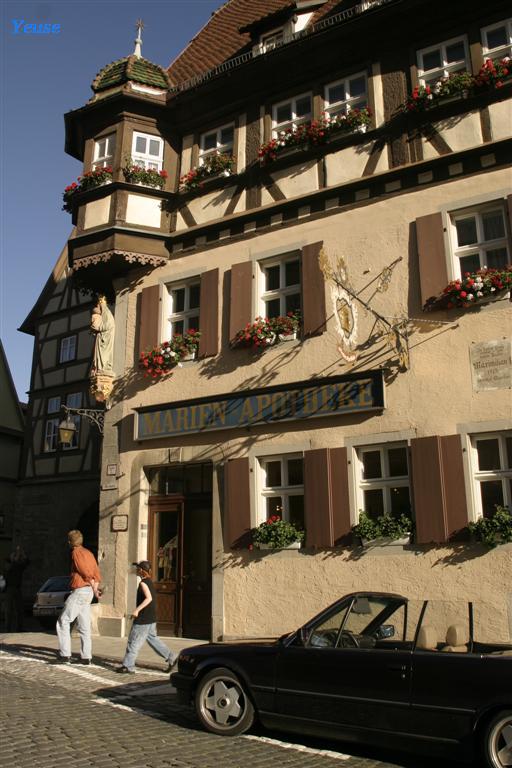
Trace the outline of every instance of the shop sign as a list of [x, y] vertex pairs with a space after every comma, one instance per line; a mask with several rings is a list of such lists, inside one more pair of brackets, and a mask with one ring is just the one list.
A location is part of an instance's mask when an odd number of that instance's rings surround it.
[[488, 390], [507, 389], [512, 388], [512, 371], [511, 348], [512, 344], [510, 339], [502, 339], [500, 340], [490, 341], [472, 344], [470, 348], [470, 355], [472, 372], [473, 388], [476, 392]]
[[248, 427], [269, 423], [307, 419], [382, 409], [384, 405], [384, 391], [382, 371], [371, 371], [365, 373], [334, 377], [308, 382], [298, 382], [287, 385], [237, 393], [215, 398], [204, 398], [145, 409], [137, 409], [135, 424], [135, 439], [142, 440], [217, 430]]

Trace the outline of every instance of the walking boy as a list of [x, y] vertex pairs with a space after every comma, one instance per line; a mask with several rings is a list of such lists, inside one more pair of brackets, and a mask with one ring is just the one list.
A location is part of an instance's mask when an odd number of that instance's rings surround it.
[[83, 547], [83, 534], [78, 530], [70, 530], [68, 534], [68, 544], [71, 549], [71, 566], [70, 583], [71, 593], [66, 600], [63, 610], [59, 617], [56, 627], [59, 644], [59, 654], [55, 663], [69, 663], [71, 659], [71, 624], [76, 618], [76, 625], [80, 637], [81, 651], [81, 664], [90, 665], [92, 657], [90, 605], [95, 595], [98, 599], [101, 594], [99, 589], [100, 575], [98, 565], [94, 556], [90, 551]]
[[136, 609], [132, 612], [133, 624], [129, 636], [126, 650], [122, 666], [116, 669], [117, 673], [131, 674], [135, 673], [135, 664], [137, 656], [144, 642], [148, 643], [153, 650], [167, 661], [168, 665], [166, 672], [170, 672], [178, 658], [160, 639], [157, 634], [155, 605], [156, 597], [154, 586], [151, 577], [151, 565], [148, 560], [131, 564], [136, 567], [137, 575], [141, 580], [138, 587], [136, 602]]

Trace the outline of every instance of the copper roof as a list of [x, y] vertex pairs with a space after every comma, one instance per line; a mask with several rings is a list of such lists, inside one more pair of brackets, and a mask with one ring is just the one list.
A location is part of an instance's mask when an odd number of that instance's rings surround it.
[[[249, 45], [251, 39], [249, 33], [239, 31], [266, 17], [273, 17], [277, 12], [289, 8], [291, 12], [297, 4], [292, 0], [229, 0], [215, 12], [207, 23], [197, 34], [179, 56], [169, 65], [168, 72], [172, 84], [176, 85], [195, 76], [200, 75], [234, 57]], [[343, 0], [328, 0], [314, 11], [310, 24], [317, 22], [332, 11], [336, 7], [343, 5]]]

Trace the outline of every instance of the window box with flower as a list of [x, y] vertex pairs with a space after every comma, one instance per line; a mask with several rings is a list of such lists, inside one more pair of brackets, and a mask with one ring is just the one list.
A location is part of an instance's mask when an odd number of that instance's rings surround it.
[[182, 362], [195, 359], [198, 349], [201, 332], [196, 330], [191, 329], [183, 334], [176, 334], [171, 341], [166, 341], [150, 350], [142, 352], [139, 358], [139, 368], [143, 373], [145, 378], [158, 379], [172, 375], [174, 367], [181, 366]]
[[168, 175], [166, 171], [147, 168], [134, 164], [129, 158], [122, 170], [126, 182], [143, 186], [162, 189], [165, 185]]
[[185, 191], [195, 191], [201, 189], [204, 185], [205, 181], [210, 178], [232, 175], [235, 160], [232, 155], [219, 152], [205, 157], [200, 165], [192, 169], [180, 178], [180, 186]]
[[331, 136], [345, 132], [365, 132], [371, 123], [372, 112], [369, 108], [365, 107], [361, 109], [356, 108], [344, 114], [331, 115], [324, 113], [320, 119], [307, 122], [280, 132], [277, 137], [273, 138], [268, 142], [260, 146], [258, 154], [261, 163], [265, 164], [271, 162], [288, 150], [299, 148], [304, 150], [325, 144]]
[[231, 348], [253, 348], [257, 350], [261, 350], [273, 344], [276, 339], [276, 334], [272, 326], [272, 322], [267, 318], [258, 317], [252, 323], [248, 323], [244, 328], [238, 331], [231, 343]]
[[397, 516], [385, 514], [375, 518], [360, 510], [358, 523], [352, 527], [352, 532], [360, 541], [362, 546], [367, 546], [388, 545], [388, 544], [405, 546], [409, 544], [413, 525], [412, 519], [408, 515], [402, 514]]
[[290, 341], [296, 339], [300, 330], [300, 325], [301, 317], [300, 312], [298, 310], [288, 312], [287, 315], [273, 318], [269, 321], [271, 326], [279, 341]]
[[464, 277], [450, 282], [439, 296], [429, 298], [423, 307], [423, 311], [449, 310], [456, 308], [461, 308], [465, 309], [499, 299], [512, 289], [512, 264], [500, 269], [481, 269], [475, 272], [466, 272]]
[[62, 210], [71, 213], [73, 209], [73, 202], [76, 195], [89, 190], [112, 182], [113, 172], [111, 166], [106, 166], [85, 173], [77, 178], [77, 182], [72, 183], [66, 187], [63, 193], [63, 203]]
[[302, 545], [305, 535], [305, 531], [297, 528], [294, 524], [283, 520], [279, 515], [274, 515], [251, 531], [252, 539], [252, 545], [249, 547], [264, 550], [289, 549], [299, 549]]

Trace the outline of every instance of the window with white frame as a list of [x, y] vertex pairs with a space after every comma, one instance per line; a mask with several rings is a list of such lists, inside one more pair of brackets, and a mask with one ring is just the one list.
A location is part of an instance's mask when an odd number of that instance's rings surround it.
[[312, 97], [310, 93], [306, 93], [285, 101], [273, 105], [272, 112], [272, 131], [273, 137], [277, 137], [280, 132], [295, 128], [299, 125], [311, 120], [312, 112]]
[[134, 131], [132, 145], [132, 160], [134, 165], [141, 166], [147, 169], [160, 171], [162, 169], [164, 144], [162, 139], [157, 136], [136, 132]]
[[71, 361], [76, 359], [77, 339], [77, 335], [72, 335], [61, 339], [60, 344], [59, 359], [59, 363], [63, 363]]
[[57, 396], [58, 397], [52, 397], [48, 399], [47, 404], [47, 414], [55, 413], [59, 413], [61, 406], [61, 398]]
[[261, 36], [260, 41], [260, 51], [265, 52], [271, 50], [282, 43], [284, 42], [285, 36], [284, 28], [278, 28], [280, 29], [275, 29]]
[[461, 71], [469, 71], [469, 60], [467, 42], [465, 37], [460, 37], [417, 51], [418, 77], [420, 84], [433, 86], [439, 79], [449, 76], [451, 73]]
[[[81, 417], [77, 414], [68, 414], [67, 416], [74, 424], [76, 428], [74, 432], [70, 443], [62, 443], [62, 448], [66, 450], [76, 449], [79, 445], [79, 441], [81, 421]], [[71, 393], [66, 396], [66, 406], [69, 408], [82, 408], [82, 392]]]
[[358, 498], [358, 509], [362, 510], [370, 517], [375, 519], [385, 514], [397, 517], [402, 514], [411, 515], [410, 489], [408, 461], [408, 449], [405, 443], [391, 443], [357, 448]]
[[58, 436], [58, 427], [60, 422], [59, 418], [46, 419], [45, 426], [44, 446], [43, 448], [44, 452], [55, 452], [57, 448]]
[[352, 76], [336, 81], [325, 86], [324, 96], [325, 102], [325, 110], [331, 117], [340, 114], [346, 114], [353, 108], [361, 109], [367, 106], [367, 75], [363, 72]]
[[489, 517], [495, 512], [496, 506], [505, 506], [512, 510], [512, 430], [500, 433], [479, 434], [471, 436], [471, 454], [472, 474], [476, 490], [476, 511], [478, 516]]
[[276, 456], [262, 457], [258, 459], [259, 469], [259, 497], [258, 522], [262, 522], [275, 515], [293, 524], [300, 529], [304, 529], [304, 495], [303, 456], [299, 454], [289, 454], [282, 456]]
[[262, 262], [260, 266], [262, 277], [261, 308], [260, 314], [269, 318], [284, 316], [289, 312], [293, 312], [301, 309], [301, 273], [300, 258], [296, 253]]
[[451, 242], [454, 265], [455, 278], [463, 277], [466, 272], [473, 272], [481, 268], [502, 268], [510, 262], [510, 248], [507, 236], [504, 205], [499, 202], [471, 209], [467, 209], [451, 214], [450, 227]]
[[199, 330], [200, 288], [200, 283], [199, 278], [182, 283], [168, 285], [167, 288], [169, 296], [168, 329], [171, 338], [177, 334], [183, 334], [191, 330]]
[[501, 22], [489, 26], [482, 29], [482, 46], [484, 58], [489, 58], [493, 59], [508, 56], [512, 56], [512, 19], [508, 19]]
[[114, 158], [115, 146], [115, 134], [111, 134], [95, 141], [94, 146], [93, 165], [93, 169], [101, 168], [103, 167], [112, 166]]
[[199, 163], [202, 164], [207, 157], [218, 153], [230, 155], [233, 153], [234, 137], [234, 124], [229, 124], [200, 135], [200, 146]]

